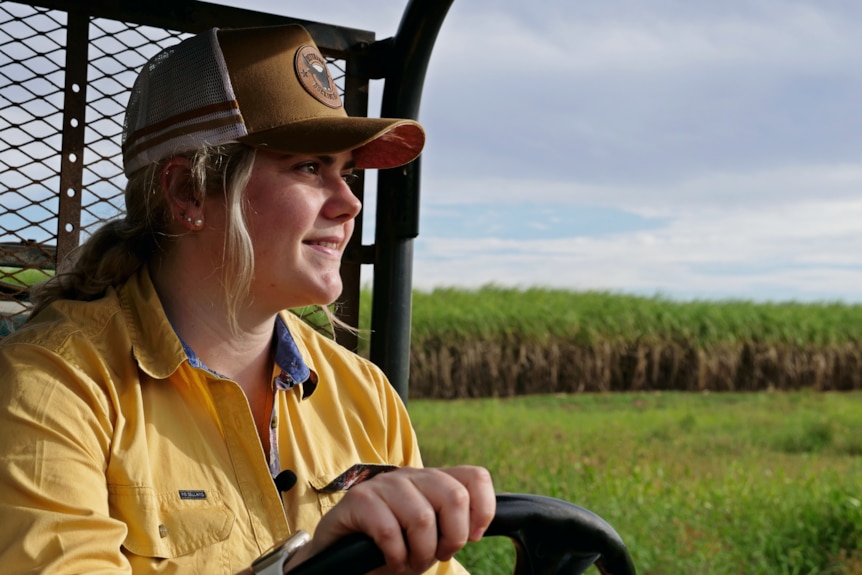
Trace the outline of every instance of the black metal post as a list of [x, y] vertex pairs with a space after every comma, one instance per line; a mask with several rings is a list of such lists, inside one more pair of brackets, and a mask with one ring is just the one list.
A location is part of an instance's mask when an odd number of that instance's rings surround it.
[[[379, 172], [375, 234], [376, 253], [373, 286], [371, 327], [373, 334], [370, 352], [371, 360], [382, 368], [403, 400], [407, 401], [409, 382], [410, 339], [412, 304], [413, 240], [419, 233], [419, 185], [420, 159], [404, 167]], [[453, 0], [410, 0], [391, 46], [382, 101], [381, 116], [417, 119], [426, 70], [437, 35]]]
[[81, 223], [81, 216], [85, 138], [85, 126], [89, 37], [89, 18], [85, 12], [70, 12], [68, 16], [66, 48], [64, 107], [61, 150], [60, 188], [58, 192], [58, 222], [56, 250], [56, 265], [58, 269], [66, 258], [78, 246]]

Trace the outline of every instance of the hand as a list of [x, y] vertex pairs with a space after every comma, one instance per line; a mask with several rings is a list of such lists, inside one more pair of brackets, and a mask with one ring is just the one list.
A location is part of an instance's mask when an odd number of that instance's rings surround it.
[[496, 498], [490, 475], [486, 469], [471, 465], [442, 469], [402, 468], [376, 476], [351, 488], [340, 502], [324, 516], [315, 531], [312, 541], [300, 550], [288, 563], [287, 570], [324, 549], [349, 533], [362, 532], [370, 536], [381, 550], [386, 560], [386, 572], [419, 574], [424, 572], [436, 562], [448, 560], [469, 541], [479, 541], [495, 515]]

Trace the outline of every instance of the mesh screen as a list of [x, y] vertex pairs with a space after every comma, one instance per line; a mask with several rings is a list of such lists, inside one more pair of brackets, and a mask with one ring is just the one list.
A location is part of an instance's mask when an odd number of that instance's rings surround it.
[[166, 46], [177, 43], [184, 35], [177, 32], [94, 18], [90, 23], [90, 63], [88, 67], [84, 170], [82, 192], [80, 225], [84, 238], [99, 224], [120, 214], [123, 203], [123, 191], [126, 181], [122, 168], [121, 141], [124, 116], [130, 88], [140, 68], [153, 56]]
[[[0, 171], [3, 175], [0, 185], [0, 279], [0, 317], [17, 324], [23, 318], [27, 304], [26, 284], [44, 274], [33, 272], [23, 279], [18, 269], [32, 267], [35, 260], [46, 266], [54, 255], [48, 246], [56, 236], [62, 124], [66, 25], [65, 13], [34, 9], [28, 6], [5, 2], [0, 5], [0, 109]], [[0, 336], [10, 328], [7, 321], [0, 323]]]
[[[82, 189], [62, 190], [60, 176], [63, 139], [68, 17], [66, 13], [3, 0], [0, 4], [0, 123], [0, 263], [0, 338], [24, 320], [28, 309], [29, 284], [47, 277], [55, 269], [59, 230], [60, 199], [62, 194], [80, 199], [80, 207], [73, 206], [72, 225], [77, 221], [81, 242], [103, 222], [118, 216], [122, 210], [124, 177], [120, 144], [125, 110], [130, 90], [139, 69], [154, 55], [188, 35], [176, 31], [105, 19], [91, 18], [88, 25], [87, 75], [76, 88], [86, 92]], [[329, 60], [329, 65], [343, 95], [345, 62]]]

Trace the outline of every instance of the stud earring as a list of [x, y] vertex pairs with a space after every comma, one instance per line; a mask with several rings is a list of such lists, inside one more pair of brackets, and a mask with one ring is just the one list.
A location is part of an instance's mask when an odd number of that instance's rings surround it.
[[201, 227], [203, 224], [203, 220], [199, 218], [194, 220], [194, 226], [197, 227]]
[[191, 217], [187, 217], [186, 220], [187, 223], [192, 223], [193, 221]]

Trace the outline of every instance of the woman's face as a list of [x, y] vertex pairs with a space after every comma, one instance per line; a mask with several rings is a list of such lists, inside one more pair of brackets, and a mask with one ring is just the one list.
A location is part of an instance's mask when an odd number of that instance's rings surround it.
[[339, 270], [342, 255], [354, 228], [354, 220], [362, 205], [347, 184], [352, 176], [352, 156], [350, 152], [326, 156], [286, 155], [258, 149], [245, 195], [247, 219], [255, 253], [255, 276], [252, 287], [253, 305], [264, 305], [273, 310], [316, 304], [329, 304], [341, 294], [342, 286]]

